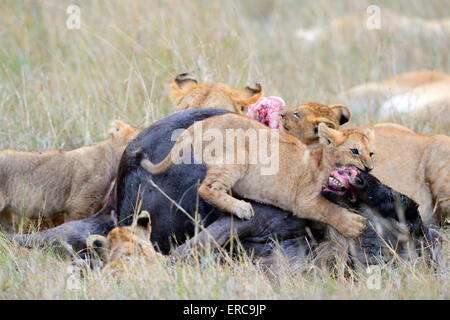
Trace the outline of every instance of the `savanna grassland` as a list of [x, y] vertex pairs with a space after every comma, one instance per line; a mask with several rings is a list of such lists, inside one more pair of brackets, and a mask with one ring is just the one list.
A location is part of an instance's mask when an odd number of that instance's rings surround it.
[[[343, 90], [368, 81], [380, 81], [402, 72], [427, 69], [450, 73], [449, 39], [445, 41], [419, 34], [372, 35], [366, 32], [355, 32], [343, 46], [330, 38], [307, 45], [294, 36], [299, 27], [321, 26], [336, 17], [359, 11], [364, 13], [368, 5], [373, 4], [410, 16], [437, 19], [450, 16], [450, 4], [447, 0], [391, 1], [283, 1], [279, 0], [215, 1], [158, 1], [29, 1], [1, 0], [0, 8], [0, 149], [28, 150], [72, 149], [107, 137], [109, 123], [114, 119], [120, 119], [138, 127], [145, 127], [175, 110], [167, 96], [169, 83], [177, 73], [190, 72], [202, 80], [223, 82], [237, 88], [260, 81], [266, 95], [280, 95], [290, 107], [303, 102], [340, 103], [334, 99]], [[168, 266], [161, 261], [131, 277], [117, 280], [109, 274], [94, 271], [81, 280], [81, 287], [73, 289], [70, 285], [70, 260], [51, 250], [17, 248], [2, 238], [0, 244], [0, 299], [141, 299], [367, 299], [449, 299], [448, 246], [444, 240], [444, 265], [437, 270], [428, 269], [422, 261], [386, 263], [381, 265], [381, 289], [369, 289], [366, 284], [367, 274], [358, 271], [350, 277], [333, 277], [327, 269], [310, 267], [308, 273], [297, 272], [283, 264], [276, 278], [268, 277], [245, 256], [232, 263], [221, 263], [208, 254], [198, 258]], [[352, 124], [372, 124], [383, 120], [394, 121], [426, 134], [450, 134], [428, 119], [403, 119], [400, 115], [386, 120], [369, 116], [363, 119], [353, 118]], [[79, 31], [66, 28], [67, 7], [75, 3], [81, 8], [81, 22]], [[441, 229], [446, 240], [449, 233]]]

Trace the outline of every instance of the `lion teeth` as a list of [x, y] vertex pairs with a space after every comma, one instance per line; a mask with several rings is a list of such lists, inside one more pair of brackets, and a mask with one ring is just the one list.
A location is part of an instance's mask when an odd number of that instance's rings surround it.
[[339, 180], [334, 177], [329, 177], [329, 182], [332, 182], [337, 185], [342, 187], [344, 186]]

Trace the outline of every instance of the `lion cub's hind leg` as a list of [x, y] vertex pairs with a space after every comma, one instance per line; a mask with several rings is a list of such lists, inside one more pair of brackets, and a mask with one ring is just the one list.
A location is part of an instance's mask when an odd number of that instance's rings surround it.
[[245, 201], [239, 200], [229, 195], [228, 193], [237, 181], [245, 176], [246, 167], [243, 165], [226, 165], [222, 166], [211, 166], [209, 167], [205, 178], [200, 186], [198, 191], [200, 196], [208, 203], [223, 211], [237, 216], [242, 219], [250, 219], [254, 214], [251, 204]]

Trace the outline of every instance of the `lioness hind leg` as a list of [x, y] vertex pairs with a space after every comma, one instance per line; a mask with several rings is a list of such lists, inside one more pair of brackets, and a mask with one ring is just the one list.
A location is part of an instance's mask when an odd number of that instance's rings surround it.
[[245, 201], [239, 200], [231, 196], [227, 193], [237, 181], [243, 177], [246, 169], [242, 166], [230, 165], [229, 166], [219, 167], [213, 167], [208, 169], [206, 176], [198, 190], [199, 194], [206, 202], [225, 212], [235, 215], [240, 218], [245, 219], [250, 219], [254, 214], [251, 204]]

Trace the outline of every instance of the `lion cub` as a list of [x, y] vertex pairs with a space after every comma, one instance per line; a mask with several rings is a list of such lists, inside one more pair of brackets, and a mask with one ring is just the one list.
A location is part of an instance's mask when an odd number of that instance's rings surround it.
[[16, 224], [22, 219], [40, 219], [49, 220], [65, 212], [69, 219], [80, 219], [95, 213], [100, 207], [116, 174], [121, 155], [128, 144], [140, 131], [118, 120], [114, 120], [109, 131], [111, 137], [109, 139], [70, 151], [24, 151], [4, 150], [0, 151], [0, 175], [2, 182], [0, 186], [0, 222], [5, 229], [13, 230]]
[[171, 85], [169, 96], [172, 102], [176, 105], [178, 110], [193, 108], [202, 108], [206, 107], [213, 108], [219, 108], [246, 115], [248, 106], [256, 102], [263, 94], [260, 84], [256, 84], [254, 88], [248, 87], [241, 90], [236, 90], [229, 87], [224, 84], [218, 83], [211, 83], [203, 82], [199, 83], [193, 76], [187, 73], [177, 75]]
[[[204, 159], [194, 159], [206, 164], [207, 168], [206, 176], [199, 188], [199, 194], [207, 202], [221, 210], [245, 219], [251, 218], [254, 213], [252, 207], [248, 202], [236, 199], [227, 193], [231, 190], [239, 196], [269, 204], [294, 213], [298, 217], [311, 219], [330, 224], [346, 237], [357, 237], [365, 226], [363, 218], [328, 201], [319, 195], [322, 186], [327, 180], [330, 172], [337, 167], [346, 166], [354, 166], [364, 171], [373, 169], [373, 131], [369, 129], [364, 131], [348, 130], [337, 131], [328, 127], [322, 123], [318, 125], [318, 131], [323, 148], [319, 148], [310, 150], [298, 140], [277, 130], [272, 130], [258, 122], [236, 114], [227, 114], [209, 118], [192, 125], [180, 136], [169, 154], [158, 164], [154, 164], [144, 156], [141, 166], [152, 174], [162, 173], [174, 165], [173, 159], [179, 158], [180, 145], [194, 146], [194, 155], [201, 154]], [[228, 140], [222, 159], [235, 159], [235, 155], [241, 158], [240, 163], [228, 161], [220, 162], [216, 157], [221, 149], [211, 152], [209, 144], [199, 143], [195, 129], [200, 125], [206, 134], [210, 129], [224, 137], [231, 131], [238, 132], [260, 132], [251, 139], [246, 135], [244, 143], [239, 143], [228, 149]], [[278, 163], [278, 170], [266, 175], [262, 174], [263, 164], [259, 161], [249, 161], [255, 154], [255, 143], [260, 146], [264, 143], [270, 143], [266, 150], [272, 150], [271, 154]], [[278, 145], [278, 152], [274, 152], [272, 147]], [[195, 150], [200, 144], [201, 150]], [[246, 158], [242, 161], [242, 155]]]
[[319, 123], [323, 123], [330, 128], [337, 130], [344, 124], [350, 120], [351, 114], [349, 108], [343, 105], [336, 104], [328, 106], [313, 102], [309, 102], [293, 108], [285, 109], [281, 114], [280, 128], [284, 132], [292, 135], [308, 146], [318, 146], [319, 142], [318, 127]]
[[[420, 204], [419, 210], [424, 220], [428, 222], [443, 222], [450, 214], [450, 166], [448, 162], [450, 155], [450, 137], [443, 135], [429, 136], [417, 133], [401, 125], [392, 123], [383, 123], [368, 127], [357, 127], [353, 129], [363, 130], [372, 129], [377, 137], [373, 145], [377, 151], [374, 160], [377, 164], [372, 174], [378, 178], [384, 183], [413, 199]], [[292, 135], [305, 144], [312, 144], [319, 139], [319, 135], [316, 122], [321, 121], [330, 126], [336, 125], [335, 109], [325, 106], [311, 108], [310, 104], [298, 106], [283, 112], [280, 125], [284, 132]]]
[[137, 218], [134, 219], [131, 226], [117, 227], [110, 231], [106, 237], [99, 235], [90, 235], [86, 240], [88, 250], [98, 256], [104, 264], [104, 270], [111, 270], [115, 275], [125, 272], [130, 273], [135, 265], [139, 264], [147, 266], [153, 264], [158, 259], [166, 259], [160, 253], [156, 252], [150, 241], [151, 229], [151, 220], [148, 211], [142, 211]]

